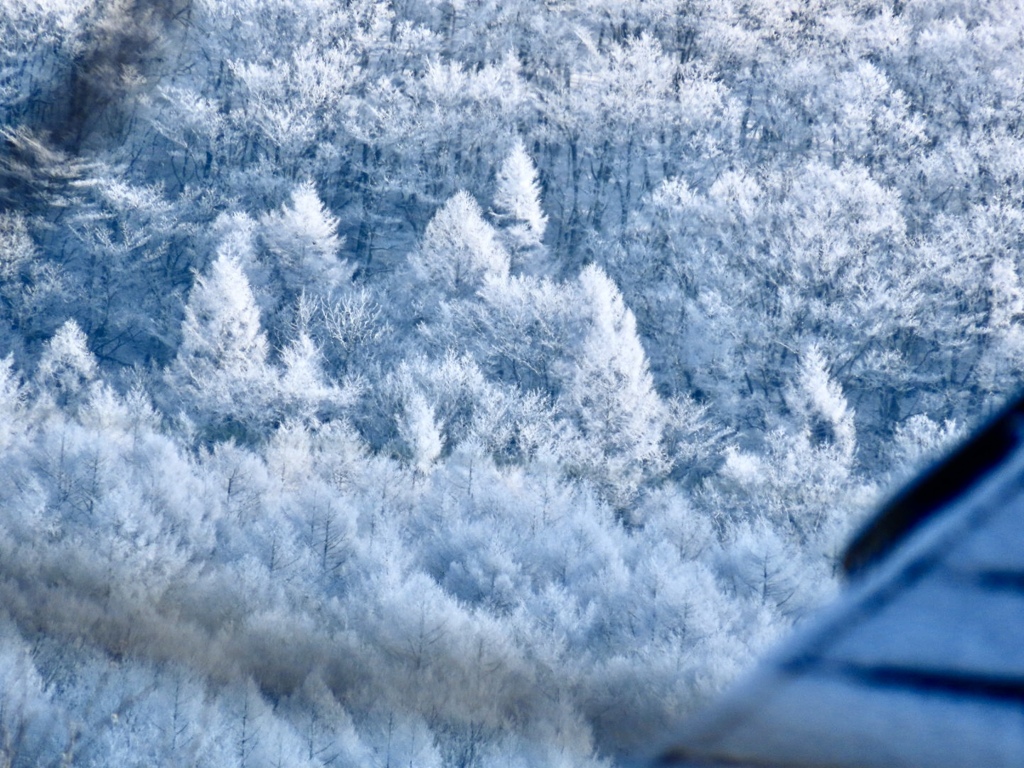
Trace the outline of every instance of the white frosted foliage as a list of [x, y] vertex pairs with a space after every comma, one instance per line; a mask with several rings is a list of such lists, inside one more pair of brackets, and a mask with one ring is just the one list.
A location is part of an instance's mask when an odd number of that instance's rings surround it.
[[521, 139], [517, 139], [497, 174], [497, 188], [493, 204], [500, 219], [506, 221], [511, 240], [519, 247], [535, 247], [541, 244], [547, 224], [547, 217], [543, 212], [540, 201], [541, 190], [538, 181], [538, 172]]
[[327, 211], [312, 183], [307, 182], [298, 186], [291, 194], [291, 206], [285, 207], [281, 218], [284, 225], [293, 232], [301, 235], [307, 240], [309, 248], [319, 257], [324, 258], [335, 256], [342, 245], [342, 239], [337, 235], [338, 219]]
[[328, 211], [312, 183], [306, 182], [299, 185], [292, 191], [290, 203], [263, 218], [263, 236], [282, 270], [285, 282], [291, 290], [321, 290], [348, 281], [354, 269], [338, 256], [344, 241], [337, 233], [340, 220]]
[[404, 414], [399, 423], [400, 436], [410, 451], [412, 465], [418, 474], [426, 474], [440, 455], [444, 446], [443, 440], [435, 418], [434, 410], [423, 395], [413, 390], [406, 398]]
[[282, 385], [286, 391], [298, 394], [314, 395], [326, 393], [326, 388], [323, 379], [320, 351], [306, 332], [301, 332], [295, 341], [282, 352], [282, 361], [284, 365], [284, 375], [282, 379]]
[[506, 277], [509, 270], [509, 256], [498, 241], [494, 229], [484, 220], [479, 204], [466, 191], [459, 191], [437, 212], [428, 224], [418, 252], [411, 260], [414, 273], [423, 281], [449, 295], [456, 296], [474, 293], [487, 277]]
[[0, 216], [0, 279], [5, 282], [17, 279], [19, 271], [34, 255], [34, 247], [28, 231], [24, 217], [18, 214], [3, 212]]
[[267, 342], [260, 328], [259, 311], [245, 274], [236, 256], [222, 250], [213, 263], [207, 276], [198, 276], [190, 294], [182, 330], [183, 336], [179, 356], [184, 359], [205, 358], [218, 369], [244, 371], [263, 364], [267, 353]]
[[856, 448], [856, 435], [853, 417], [841, 388], [829, 375], [825, 358], [817, 346], [813, 346], [802, 356], [797, 383], [798, 393], [794, 398], [796, 407], [809, 420], [812, 433], [824, 431], [826, 434], [812, 434], [812, 437], [830, 442], [843, 458], [851, 459]]
[[0, 359], [0, 451], [5, 450], [11, 443], [19, 430], [19, 424], [25, 402], [25, 396], [13, 365], [13, 355]]
[[73, 397], [98, 376], [98, 366], [95, 358], [89, 350], [87, 337], [75, 320], [71, 319], [64, 323], [46, 344], [38, 368], [37, 377], [41, 383], [52, 388], [62, 400]]
[[182, 327], [182, 340], [177, 356], [168, 370], [167, 377], [172, 396], [178, 397], [199, 428], [228, 429], [230, 434], [240, 429], [252, 429], [275, 418], [269, 399], [278, 385], [274, 372], [267, 364], [268, 342], [261, 328], [259, 311], [245, 274], [236, 256], [223, 246], [207, 275], [198, 276], [190, 294]]
[[580, 303], [589, 308], [589, 326], [576, 362], [569, 374], [569, 384], [562, 405], [578, 425], [583, 435], [603, 456], [593, 470], [616, 504], [621, 505], [631, 501], [643, 477], [663, 471], [665, 462], [661, 442], [666, 409], [654, 389], [644, 350], [637, 333], [635, 319], [612, 280], [595, 264], [584, 269], [579, 278]]

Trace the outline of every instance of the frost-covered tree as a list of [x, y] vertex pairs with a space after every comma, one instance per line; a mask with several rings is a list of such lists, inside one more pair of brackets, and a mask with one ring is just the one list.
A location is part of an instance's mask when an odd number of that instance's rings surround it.
[[61, 406], [74, 406], [84, 399], [89, 385], [95, 380], [99, 372], [98, 364], [95, 357], [88, 348], [88, 339], [74, 320], [67, 320], [45, 345], [36, 373], [38, 383], [43, 392], [52, 394]]
[[223, 244], [207, 275], [198, 275], [189, 297], [182, 326], [182, 342], [177, 355], [167, 371], [168, 396], [206, 433], [213, 436], [251, 437], [274, 417], [268, 412], [274, 383], [273, 373], [267, 366], [268, 344], [260, 325], [259, 311], [236, 252], [246, 244], [229, 241]]
[[422, 394], [416, 391], [410, 391], [405, 399], [404, 412], [399, 418], [399, 436], [405, 445], [412, 466], [418, 475], [425, 475], [443, 451], [444, 443], [438, 427], [433, 409]]
[[459, 191], [438, 210], [427, 226], [419, 246], [409, 261], [415, 281], [413, 290], [421, 293], [410, 298], [425, 305], [427, 311], [433, 311], [426, 302], [470, 297], [481, 288], [486, 277], [506, 277], [509, 271], [509, 256], [500, 242], [494, 229], [484, 219], [479, 205], [466, 191]]
[[527, 152], [522, 140], [517, 138], [497, 174], [494, 204], [497, 219], [503, 226], [503, 231], [510, 248], [515, 254], [516, 266], [529, 273], [543, 272], [543, 239], [548, 219], [541, 206], [541, 191], [536, 167]]
[[23, 419], [25, 415], [26, 393], [24, 388], [14, 367], [12, 354], [0, 361], [0, 423], [0, 452], [7, 450], [15, 441], [25, 425]]
[[661, 441], [666, 420], [666, 407], [654, 390], [643, 347], [637, 334], [634, 316], [625, 305], [615, 284], [599, 267], [590, 265], [580, 275], [577, 302], [590, 309], [580, 347], [572, 352], [572, 361], [564, 372], [565, 384], [557, 408], [579, 432], [581, 455], [569, 459], [570, 465], [579, 462], [581, 472], [604, 489], [612, 503], [623, 509], [632, 502], [643, 483], [663, 475], [669, 466]]
[[42, 259], [31, 237], [25, 216], [15, 213], [0, 213], [0, 311], [5, 319], [4, 332], [9, 349], [18, 349], [30, 339], [49, 334], [55, 327], [61, 312], [67, 303], [68, 295], [59, 265]]
[[757, 535], [752, 528], [769, 526], [773, 533], [763, 535], [765, 550], [756, 557], [766, 558], [770, 549], [776, 565], [761, 562], [765, 569], [780, 568], [793, 591], [791, 610], [801, 611], [818, 599], [810, 585], [800, 587], [801, 570], [794, 571], [782, 562], [793, 557], [805, 558], [804, 574], [818, 573], [819, 586], [825, 587], [845, 536], [863, 513], [865, 504], [874, 500], [874, 488], [857, 475], [855, 463], [856, 436], [853, 425], [854, 418], [841, 389], [830, 376], [823, 354], [813, 347], [802, 356], [799, 374], [789, 394], [789, 402], [797, 421], [795, 427], [776, 429], [768, 434], [759, 450], [727, 449], [720, 473], [706, 484], [704, 503], [719, 511], [719, 524], [742, 551], [737, 555], [742, 561]]
[[1004, 257], [995, 260], [991, 265], [990, 302], [989, 319], [986, 326], [991, 336], [978, 366], [980, 387], [989, 392], [1005, 392], [1019, 389], [1021, 385], [1021, 371], [1024, 364], [1024, 293], [1017, 267], [1011, 259]]
[[825, 358], [817, 347], [813, 346], [801, 356], [798, 378], [789, 397], [789, 404], [794, 413], [803, 424], [807, 438], [811, 444], [828, 448], [839, 460], [848, 465], [852, 465], [856, 448], [856, 438], [853, 414], [839, 385], [830, 377]]
[[339, 221], [327, 211], [314, 186], [308, 182], [298, 186], [292, 191], [290, 202], [281, 208], [262, 217], [259, 228], [267, 253], [258, 260], [263, 283], [259, 288], [265, 293], [266, 311], [271, 318], [276, 337], [281, 340], [286, 336], [289, 323], [294, 324], [295, 306], [303, 296], [327, 299], [343, 291], [350, 281], [354, 268], [341, 257], [340, 251], [344, 240], [337, 232]]

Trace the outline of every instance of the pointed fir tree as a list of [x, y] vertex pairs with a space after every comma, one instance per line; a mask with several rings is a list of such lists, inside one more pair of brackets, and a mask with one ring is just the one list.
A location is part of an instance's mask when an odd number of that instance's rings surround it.
[[590, 309], [586, 334], [573, 362], [565, 373], [566, 384], [558, 406], [580, 433], [586, 452], [581, 458], [583, 474], [594, 480], [611, 503], [621, 510], [634, 501], [642, 483], [660, 476], [669, 468], [662, 441], [667, 415], [667, 408], [654, 390], [645, 352], [639, 338], [633, 314], [625, 304], [615, 283], [595, 264], [584, 269], [579, 278], [579, 304]]
[[290, 202], [277, 211], [262, 217], [263, 238], [272, 256], [274, 270], [288, 296], [298, 296], [303, 290], [326, 294], [349, 281], [354, 267], [338, 256], [345, 239], [338, 235], [339, 220], [327, 210], [312, 183], [306, 181], [292, 191]]
[[75, 320], [71, 319], [65, 322], [45, 345], [37, 371], [37, 381], [43, 392], [51, 394], [60, 406], [73, 406], [78, 404], [85, 398], [90, 384], [96, 380], [99, 371], [96, 359], [88, 347], [88, 339]]
[[189, 298], [182, 327], [182, 340], [177, 356], [168, 370], [167, 379], [174, 398], [182, 409], [208, 437], [223, 439], [228, 437], [251, 438], [271, 419], [269, 411], [274, 381], [272, 372], [267, 365], [267, 340], [261, 329], [258, 309], [247, 279], [237, 256], [231, 247], [222, 247], [208, 274], [197, 276]]
[[476, 293], [488, 277], [507, 277], [509, 269], [509, 256], [498, 240], [496, 231], [484, 220], [479, 204], [466, 191], [459, 191], [437, 212], [428, 224], [418, 250], [410, 259], [413, 274], [421, 291], [426, 290], [419, 298], [421, 303], [459, 298], [468, 298]]
[[495, 218], [503, 225], [502, 233], [510, 250], [515, 254], [517, 265], [531, 275], [542, 271], [543, 238], [548, 220], [542, 209], [540, 200], [541, 194], [537, 170], [521, 139], [517, 139], [497, 174], [497, 187], [494, 199]]

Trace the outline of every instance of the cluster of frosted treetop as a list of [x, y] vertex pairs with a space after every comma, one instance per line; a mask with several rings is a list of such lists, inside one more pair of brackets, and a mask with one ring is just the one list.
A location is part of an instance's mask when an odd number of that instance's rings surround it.
[[608, 766], [657, 742], [836, 588], [836, 557], [850, 531], [885, 490], [1012, 394], [1024, 361], [1024, 9], [1011, 0], [10, 0], [0, 3], [0, 766]]

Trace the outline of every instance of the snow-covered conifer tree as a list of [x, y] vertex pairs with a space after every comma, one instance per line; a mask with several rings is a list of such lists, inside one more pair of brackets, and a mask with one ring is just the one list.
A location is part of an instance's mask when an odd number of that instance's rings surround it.
[[536, 273], [542, 269], [540, 252], [548, 218], [542, 210], [540, 198], [541, 192], [536, 167], [527, 152], [521, 138], [517, 138], [497, 174], [494, 206], [496, 217], [502, 225], [505, 239], [514, 254], [515, 265], [530, 273]]
[[478, 290], [487, 276], [505, 277], [509, 270], [509, 258], [494, 229], [483, 218], [479, 204], [466, 191], [459, 191], [440, 208], [428, 224], [419, 247], [410, 260], [413, 271], [420, 287], [440, 299], [467, 298]]
[[667, 410], [654, 389], [644, 350], [637, 333], [635, 319], [613, 281], [595, 264], [584, 269], [579, 278], [578, 305], [589, 309], [584, 338], [565, 374], [565, 385], [558, 408], [579, 431], [588, 457], [581, 457], [586, 474], [603, 487], [612, 503], [622, 508], [632, 501], [643, 482], [660, 475], [667, 470], [667, 460], [661, 443]]
[[228, 241], [220, 250], [207, 275], [198, 275], [189, 297], [182, 326], [182, 341], [175, 359], [168, 370], [167, 381], [172, 399], [189, 415], [197, 420], [197, 427], [226, 438], [241, 428], [244, 437], [247, 430], [257, 429], [272, 417], [267, 411], [273, 385], [273, 374], [267, 365], [268, 344], [260, 325], [259, 311], [232, 242]]
[[425, 475], [440, 456], [445, 444], [436, 421], [434, 410], [423, 395], [417, 391], [410, 391], [405, 398], [404, 413], [399, 419], [399, 435], [408, 450], [412, 466], [418, 475]]
[[262, 220], [262, 235], [274, 259], [273, 269], [278, 275], [289, 295], [297, 295], [304, 290], [327, 295], [332, 289], [340, 287], [350, 279], [353, 269], [347, 262], [340, 258], [340, 250], [345, 240], [337, 234], [339, 220], [327, 211], [312, 183], [306, 182], [292, 190], [290, 202], [277, 211], [266, 215]]
[[85, 395], [88, 385], [95, 380], [99, 372], [98, 363], [88, 347], [88, 340], [75, 320], [67, 320], [46, 344], [37, 369], [37, 379], [44, 392], [52, 393], [60, 405], [74, 405]]

